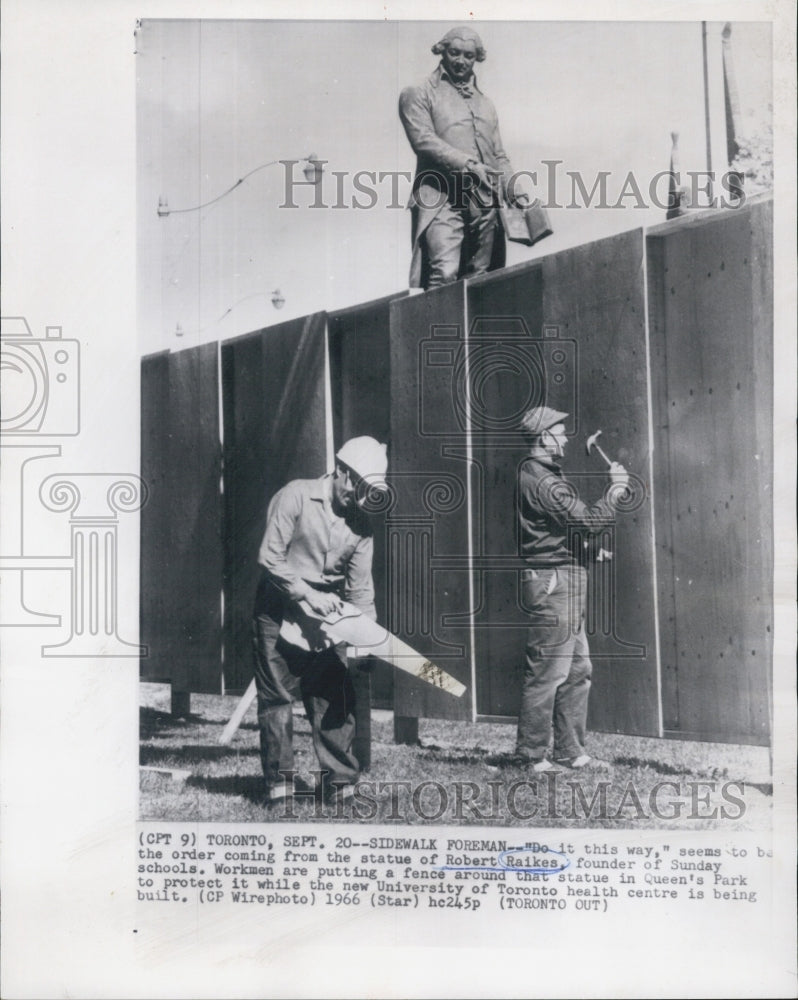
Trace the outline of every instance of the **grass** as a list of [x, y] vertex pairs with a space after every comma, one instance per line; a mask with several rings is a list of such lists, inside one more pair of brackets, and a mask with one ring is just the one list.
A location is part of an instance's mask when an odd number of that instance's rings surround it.
[[[420, 746], [395, 745], [391, 712], [373, 711], [371, 770], [362, 776], [354, 807], [330, 807], [307, 795], [297, 797], [290, 808], [265, 805], [255, 710], [251, 708], [230, 746], [219, 746], [218, 739], [236, 704], [235, 696], [191, 695], [192, 716], [187, 720], [171, 718], [169, 685], [141, 683], [140, 763], [160, 771], [141, 771], [140, 818], [155, 821], [257, 823], [281, 821], [483, 826], [690, 829], [767, 829], [770, 823], [771, 793], [767, 748], [668, 740], [604, 733], [589, 733], [587, 751], [612, 765], [608, 773], [562, 772], [554, 779], [534, 778], [527, 769], [510, 760], [516, 730], [510, 725], [419, 720]], [[310, 782], [316, 764], [307, 721], [297, 705], [295, 716], [296, 769]], [[175, 780], [165, 771], [189, 771], [187, 780]], [[723, 796], [726, 782], [744, 782], [744, 786], [731, 786]]]

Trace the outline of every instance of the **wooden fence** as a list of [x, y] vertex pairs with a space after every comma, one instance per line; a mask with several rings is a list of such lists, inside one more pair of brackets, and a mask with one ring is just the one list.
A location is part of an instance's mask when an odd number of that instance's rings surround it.
[[[458, 701], [396, 670], [375, 676], [376, 703], [393, 706], [398, 718], [512, 719], [518, 710], [526, 618], [521, 602], [519, 541], [514, 512], [518, 466], [525, 456], [517, 420], [527, 407], [543, 401], [570, 414], [567, 471], [582, 498], [595, 499], [607, 481], [602, 462], [581, 446], [599, 428], [605, 449], [635, 473], [633, 499], [598, 544], [607, 557], [592, 563], [587, 623], [595, 669], [590, 726], [605, 731], [761, 744], [770, 740], [772, 633], [772, 204], [765, 198], [739, 209], [696, 213], [652, 229], [632, 231], [419, 295], [399, 295], [342, 311], [297, 319], [222, 344], [148, 356], [142, 363], [142, 473], [151, 495], [142, 515], [142, 641], [150, 648], [141, 676], [171, 679], [175, 692], [241, 690], [251, 677], [250, 620], [259, 546], [269, 499], [288, 479], [322, 475], [332, 449], [351, 436], [367, 433], [389, 442], [391, 500], [375, 524], [375, 578], [380, 621], [469, 686]], [[221, 353], [223, 436], [218, 426], [217, 354]], [[325, 348], [329, 359], [329, 406], [325, 402]]]

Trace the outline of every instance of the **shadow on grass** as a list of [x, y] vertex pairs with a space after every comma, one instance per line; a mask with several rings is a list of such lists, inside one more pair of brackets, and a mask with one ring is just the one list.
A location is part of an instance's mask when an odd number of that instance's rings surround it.
[[497, 753], [481, 747], [474, 748], [470, 751], [464, 751], [459, 748], [446, 748], [431, 744], [420, 748], [438, 763], [457, 764], [482, 765], [494, 768], [527, 768], [530, 762], [512, 752], [503, 752]]
[[[225, 727], [229, 720], [225, 718], [210, 718], [201, 713], [191, 713], [185, 716], [173, 716], [170, 711], [157, 709], [149, 706], [141, 706], [139, 710], [140, 714], [140, 730], [143, 737], [149, 732], [155, 732], [167, 728], [182, 728], [186, 726], [199, 724], [216, 727]], [[256, 721], [244, 721], [239, 726], [239, 730], [257, 730], [258, 726]]]
[[[197, 723], [210, 727], [225, 727], [230, 720], [226, 718], [209, 718], [202, 715], [191, 714], [193, 715], [186, 717], [186, 721]], [[245, 730], [257, 730], [258, 726], [256, 722], [243, 722], [238, 725], [237, 731]], [[181, 722], [185, 720], [180, 719]]]
[[155, 734], [162, 729], [171, 728], [175, 721], [170, 713], [162, 711], [149, 707], [140, 707], [140, 735], [142, 739]]
[[317, 818], [322, 818], [328, 815], [331, 808], [320, 801], [311, 786], [300, 781], [300, 789], [292, 800], [269, 803], [266, 797], [266, 790], [263, 778], [259, 776], [195, 776], [186, 779], [185, 786], [200, 789], [211, 794], [241, 798], [256, 805], [265, 807], [271, 816], [292, 819], [307, 817], [312, 814]]
[[232, 757], [246, 756], [259, 754], [259, 747], [243, 747], [215, 746], [211, 745], [203, 746], [184, 745], [180, 747], [158, 746], [152, 746], [142, 745], [140, 749], [140, 764], [146, 765], [159, 762], [167, 758], [174, 759], [180, 759], [187, 763], [199, 761], [211, 761], [222, 760]]
[[243, 798], [257, 805], [265, 805], [265, 790], [263, 778], [259, 776], [244, 776], [232, 775], [213, 777], [191, 776], [186, 781], [186, 787], [200, 788], [210, 793]]
[[143, 740], [149, 736], [161, 735], [166, 730], [173, 729], [182, 730], [189, 726], [201, 724], [206, 725], [224, 725], [213, 720], [207, 720], [201, 715], [193, 714], [177, 717], [168, 712], [144, 706], [140, 708], [140, 736]]
[[493, 767], [502, 767], [523, 766], [525, 762], [502, 755], [485, 755], [477, 753], [436, 753], [433, 758], [436, 763], [445, 764], [455, 764], [478, 765]]
[[683, 766], [679, 767], [664, 762], [651, 759], [644, 759], [633, 756], [620, 756], [615, 758], [615, 763], [621, 765], [640, 768], [648, 768], [658, 773], [669, 775], [684, 775], [689, 769]]
[[699, 778], [707, 778], [713, 780], [720, 780], [728, 778], [728, 768], [695, 769], [686, 765], [676, 766], [663, 761], [639, 758], [634, 756], [616, 756], [615, 764], [639, 768], [646, 768], [661, 774], [675, 776], [693, 776]]

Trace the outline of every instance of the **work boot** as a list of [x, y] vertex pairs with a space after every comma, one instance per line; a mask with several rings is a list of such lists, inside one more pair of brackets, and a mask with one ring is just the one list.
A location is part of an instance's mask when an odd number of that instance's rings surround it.
[[529, 762], [529, 769], [534, 773], [539, 774], [555, 774], [560, 773], [560, 769], [548, 759], [545, 758]]
[[612, 768], [609, 763], [592, 757], [586, 754], [582, 754], [574, 758], [562, 759], [557, 759], [557, 764], [572, 770], [608, 771]]
[[266, 798], [269, 805], [277, 804], [293, 797], [295, 793], [293, 783], [285, 782], [281, 782], [267, 787], [267, 791]]

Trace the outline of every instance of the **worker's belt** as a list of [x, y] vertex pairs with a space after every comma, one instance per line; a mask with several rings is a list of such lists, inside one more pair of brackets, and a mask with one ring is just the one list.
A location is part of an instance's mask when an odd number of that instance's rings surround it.
[[342, 581], [332, 583], [330, 582], [316, 582], [304, 580], [308, 585], [321, 592], [330, 593], [334, 593], [342, 597], [344, 596], [344, 582]]

